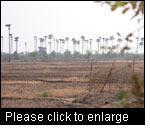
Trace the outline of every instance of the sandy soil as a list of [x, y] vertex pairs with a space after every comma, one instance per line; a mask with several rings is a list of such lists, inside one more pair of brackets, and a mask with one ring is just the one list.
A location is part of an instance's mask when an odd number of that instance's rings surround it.
[[[113, 108], [117, 107], [118, 102], [117, 102], [115, 97], [117, 96], [120, 90], [125, 90], [129, 91], [132, 87], [131, 75], [133, 74], [133, 67], [132, 62], [116, 62], [113, 68], [111, 76], [107, 79], [109, 72], [113, 62], [106, 61], [108, 62], [93, 62], [92, 69], [91, 73], [91, 64], [86, 62], [9, 62], [5, 62], [1, 63], [2, 67], [1, 68], [1, 102], [2, 108]], [[136, 62], [134, 70], [140, 77], [144, 78], [144, 62]], [[137, 101], [131, 96], [128, 102], [133, 104]], [[107, 80], [104, 90], [101, 94], [100, 91], [106, 80]], [[47, 93], [46, 97], [43, 93]]]

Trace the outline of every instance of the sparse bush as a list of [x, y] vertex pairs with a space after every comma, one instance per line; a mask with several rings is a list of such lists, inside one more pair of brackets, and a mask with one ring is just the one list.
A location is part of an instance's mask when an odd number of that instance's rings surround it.
[[[126, 108], [132, 107], [133, 109], [133, 107], [138, 108], [144, 107], [144, 80], [141, 80], [137, 74], [133, 74], [132, 76], [132, 80], [133, 82], [131, 91], [127, 92], [128, 91], [120, 91], [118, 95], [117, 97], [116, 95], [116, 99], [119, 100], [119, 104], [118, 102], [117, 107], [121, 107]], [[135, 104], [129, 103], [127, 99], [129, 98], [129, 94], [130, 95], [134, 97], [136, 101]]]
[[50, 96], [50, 93], [47, 91], [45, 91], [41, 94], [37, 94], [38, 97], [46, 97]]

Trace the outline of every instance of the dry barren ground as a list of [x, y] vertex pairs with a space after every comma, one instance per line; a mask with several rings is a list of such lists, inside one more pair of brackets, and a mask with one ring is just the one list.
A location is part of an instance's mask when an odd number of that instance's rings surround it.
[[[113, 62], [93, 62], [91, 77], [91, 82], [89, 82], [90, 76], [90, 71], [91, 67], [90, 63], [84, 62], [79, 62], [74, 62], [9, 62], [2, 62], [1, 73], [1, 102], [2, 108], [83, 108], [87, 107], [98, 108], [103, 108], [108, 107], [112, 108], [117, 106], [116, 96], [120, 90], [129, 90], [132, 86], [131, 81], [131, 76], [133, 71], [132, 62], [130, 63], [118, 61], [116, 62], [110, 78], [109, 78], [103, 92], [100, 94], [100, 90], [104, 84], [107, 78], [109, 72]], [[136, 62], [134, 71], [144, 79], [144, 62]], [[129, 102], [134, 104], [136, 101], [132, 96], [129, 100]], [[89, 91], [89, 85], [90, 87], [90, 94]]]

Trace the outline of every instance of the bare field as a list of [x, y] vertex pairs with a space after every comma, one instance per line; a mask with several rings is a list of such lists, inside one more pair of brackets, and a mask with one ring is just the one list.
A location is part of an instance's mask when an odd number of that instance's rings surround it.
[[[132, 62], [128, 62], [124, 61], [125, 62], [118, 61], [116, 62], [111, 75], [102, 93], [100, 93], [100, 90], [104, 84], [107, 78], [109, 72], [113, 62], [106, 61], [108, 62], [93, 62], [92, 69], [91, 73], [91, 64], [86, 62], [60, 62], [15, 62], [1, 62], [1, 102], [2, 108], [114, 108], [117, 106], [117, 102], [115, 98], [120, 90], [125, 90], [130, 91], [131, 87], [132, 87], [131, 76], [133, 72], [133, 67]], [[144, 62], [136, 62], [134, 70], [140, 77], [144, 78]], [[136, 100], [131, 96], [128, 102], [133, 103], [133, 107]], [[90, 88], [90, 94], [89, 91], [89, 86]]]

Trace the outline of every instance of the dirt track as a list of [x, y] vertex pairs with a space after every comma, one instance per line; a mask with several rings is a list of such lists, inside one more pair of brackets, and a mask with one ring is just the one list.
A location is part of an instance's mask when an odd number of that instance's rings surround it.
[[[131, 86], [131, 76], [133, 72], [132, 62], [127, 63], [125, 62], [116, 62], [110, 78], [104, 89], [104, 92], [100, 94], [99, 90], [103, 85], [107, 77], [113, 62], [93, 62], [92, 72], [91, 76], [92, 76], [91, 82], [93, 80], [90, 94], [89, 92], [89, 87], [90, 71], [91, 65], [86, 62], [9, 62], [11, 63], [6, 62], [2, 63], [1, 74], [2, 74], [1, 87], [2, 92], [1, 93], [2, 99], [1, 97], [2, 108], [36, 108], [66, 108], [98, 107], [98, 108], [105, 107], [117, 107], [117, 102], [115, 98], [120, 90], [130, 90]], [[136, 62], [134, 71], [143, 78], [144, 76], [144, 62]], [[132, 98], [128, 101], [134, 104], [136, 102], [134, 98], [130, 97]], [[41, 96], [43, 92], [48, 92], [48, 96], [46, 97]], [[97, 78], [95, 81], [95, 74]]]

